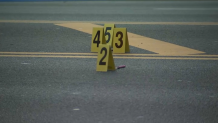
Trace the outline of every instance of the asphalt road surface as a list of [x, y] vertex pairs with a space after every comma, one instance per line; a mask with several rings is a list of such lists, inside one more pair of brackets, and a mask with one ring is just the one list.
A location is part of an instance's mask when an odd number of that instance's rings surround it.
[[[218, 2], [200, 1], [185, 2], [177, 1], [152, 1], [107, 2], [93, 1], [95, 2], [40, 2], [0, 3], [0, 123], [115, 123], [217, 123], [218, 119], [218, 7]], [[114, 54], [114, 61], [116, 66], [122, 65], [126, 65], [126, 68], [105, 72], [96, 72], [96, 54], [90, 54], [91, 40], [92, 34], [78, 30], [85, 28], [85, 24], [89, 24], [102, 25], [109, 22], [116, 24], [116, 27], [126, 27], [128, 32], [142, 36], [142, 43], [150, 42], [151, 48], [146, 46], [142, 47], [133, 45], [135, 41], [129, 34], [130, 48], [130, 53], [120, 55]], [[175, 50], [176, 47], [179, 51], [196, 52], [196, 54], [181, 54], [167, 51], [170, 49]], [[75, 29], [71, 24], [76, 22], [82, 24], [80, 29]], [[160, 46], [168, 46], [165, 49]], [[65, 26], [58, 24], [67, 24]], [[156, 41], [160, 43], [151, 43]]]
[[25, 3], [1, 3], [0, 8], [0, 18], [6, 20], [10, 19], [11, 20], [18, 20], [22, 19], [29, 20], [59, 20], [94, 21], [153, 21], [164, 21], [164, 22], [168, 21], [173, 22], [171, 21], [190, 22], [217, 22], [218, 18], [217, 14], [218, 8], [217, 9], [218, 4], [216, 1], [212, 2], [208, 1], [197, 1], [183, 2], [175, 1], [177, 2], [167, 1], [153, 1], [155, 2], [147, 1], [112, 1], [114, 2], [106, 1], [101, 2], [99, 1], [83, 1], [79, 2], [75, 1], [73, 2], [41, 2], [37, 3], [33, 2]]

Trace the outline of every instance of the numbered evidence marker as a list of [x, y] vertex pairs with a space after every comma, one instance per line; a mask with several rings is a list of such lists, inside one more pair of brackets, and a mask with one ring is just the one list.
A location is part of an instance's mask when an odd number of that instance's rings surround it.
[[92, 52], [98, 52], [99, 45], [101, 44], [105, 44], [106, 43], [104, 34], [104, 30], [102, 26], [102, 28], [97, 27], [99, 28], [94, 27], [93, 29], [92, 36], [91, 51]]
[[128, 38], [127, 33], [127, 29], [125, 28], [114, 28], [113, 44], [113, 53], [123, 53], [130, 52]]
[[106, 72], [108, 70], [115, 70], [115, 66], [111, 50], [109, 45], [107, 44], [100, 44], [98, 54], [97, 62], [97, 66], [96, 71], [101, 71]]
[[115, 24], [104, 24], [104, 28], [106, 43], [109, 44], [112, 48], [113, 46], [113, 31], [115, 27]]

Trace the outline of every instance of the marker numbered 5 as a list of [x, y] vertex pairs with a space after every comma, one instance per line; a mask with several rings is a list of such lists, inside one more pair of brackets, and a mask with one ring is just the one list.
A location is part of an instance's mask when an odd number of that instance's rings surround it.
[[113, 33], [115, 26], [114, 24], [105, 24], [104, 27], [105, 37], [106, 43], [110, 45], [112, 48], [113, 44], [112, 45], [113, 42]]

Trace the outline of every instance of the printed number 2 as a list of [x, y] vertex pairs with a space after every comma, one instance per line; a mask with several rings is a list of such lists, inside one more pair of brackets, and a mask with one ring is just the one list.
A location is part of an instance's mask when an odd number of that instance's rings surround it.
[[[100, 39], [100, 30], [98, 30], [93, 41], [93, 43], [97, 43], [97, 47], [99, 47], [100, 42], [99, 37]], [[97, 37], [97, 42], [96, 40]]]
[[105, 51], [105, 53], [101, 60], [100, 59], [99, 65], [106, 65], [106, 62], [103, 62], [103, 61], [105, 58], [107, 54], [107, 49], [104, 47], [102, 48], [100, 53], [102, 54], [103, 51]]
[[105, 34], [105, 36], [108, 35], [108, 40], [105, 42], [108, 43], [110, 41], [111, 35], [108, 31], [107, 33], [107, 30], [111, 30], [111, 27], [106, 27]]
[[118, 40], [120, 41], [120, 45], [119, 46], [116, 42], [115, 45], [117, 48], [121, 48], [123, 44], [123, 39], [122, 41], [123, 35], [123, 33], [119, 31], [119, 32], [116, 33], [116, 37], [118, 37], [118, 35], [121, 35], [119, 39]]

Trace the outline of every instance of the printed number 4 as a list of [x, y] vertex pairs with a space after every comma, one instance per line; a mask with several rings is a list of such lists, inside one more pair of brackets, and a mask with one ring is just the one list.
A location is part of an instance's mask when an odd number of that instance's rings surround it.
[[[99, 37], [100, 39], [100, 30], [98, 30], [93, 41], [93, 43], [97, 43], [97, 47], [99, 47], [100, 42]], [[96, 40], [97, 37], [97, 42]]]

